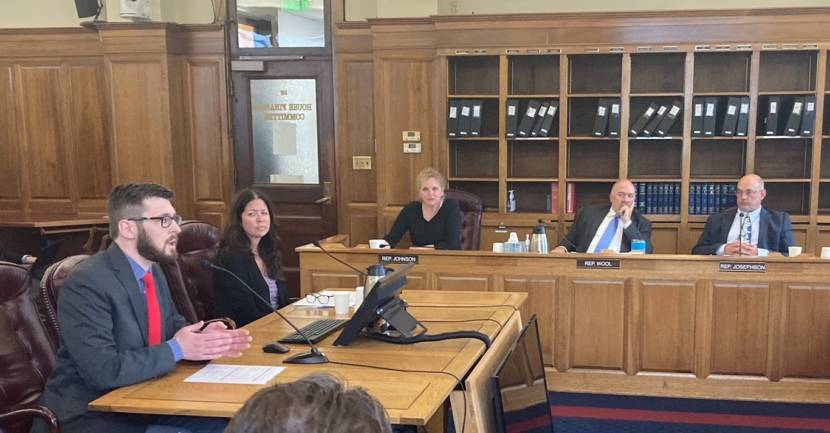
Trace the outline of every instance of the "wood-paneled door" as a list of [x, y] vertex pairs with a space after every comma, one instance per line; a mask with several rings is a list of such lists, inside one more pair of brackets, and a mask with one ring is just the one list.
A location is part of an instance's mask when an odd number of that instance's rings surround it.
[[335, 234], [337, 228], [334, 183], [334, 153], [333, 90], [331, 60], [326, 59], [315, 60], [267, 62], [262, 72], [233, 72], [236, 174], [236, 188], [254, 187], [267, 194], [277, 214], [282, 245], [283, 264], [292, 297], [299, 294], [299, 259], [294, 250], [297, 246]]
[[255, 187], [267, 195], [275, 209], [282, 241], [282, 259], [291, 297], [299, 294], [299, 259], [294, 247], [335, 234], [337, 230], [334, 141], [334, 105], [331, 36], [331, 5], [329, 0], [316, 1], [286, 2], [272, 0], [258, 3], [230, 0], [228, 6], [231, 24], [228, 28], [228, 41], [231, 48], [234, 133], [237, 189]]

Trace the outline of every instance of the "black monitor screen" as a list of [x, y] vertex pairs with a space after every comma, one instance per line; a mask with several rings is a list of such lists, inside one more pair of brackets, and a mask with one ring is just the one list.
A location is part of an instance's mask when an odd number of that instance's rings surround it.
[[550, 433], [554, 432], [540, 342], [537, 319], [534, 314], [523, 329], [516, 342], [492, 378], [496, 419], [499, 432]]
[[[397, 296], [406, 284], [406, 275], [415, 265], [410, 263], [381, 278], [367, 294], [361, 305], [354, 313], [334, 343], [337, 346], [346, 346], [352, 343], [360, 334], [365, 327], [371, 326], [378, 317], [378, 309]], [[400, 311], [399, 315], [400, 323], [412, 329], [417, 323], [404, 311]]]

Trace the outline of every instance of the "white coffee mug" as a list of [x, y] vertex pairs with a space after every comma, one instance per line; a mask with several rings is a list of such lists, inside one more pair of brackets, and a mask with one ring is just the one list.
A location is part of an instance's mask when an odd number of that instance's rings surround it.
[[364, 286], [357, 286], [355, 289], [355, 299], [354, 308], [357, 309], [361, 304], [364, 299]]
[[821, 252], [821, 258], [824, 259], [830, 259], [830, 247], [822, 247]]
[[788, 249], [788, 253], [789, 257], [797, 257], [802, 254], [802, 247], [800, 246], [789, 246]]
[[335, 310], [336, 315], [347, 315], [349, 311], [350, 303], [350, 298], [353, 292], [347, 291], [333, 291]]
[[372, 239], [370, 240], [369, 241], [369, 247], [372, 249], [379, 249], [388, 248], [390, 247], [388, 243], [383, 239]]
[[501, 242], [494, 242], [492, 245], [492, 252], [503, 252], [504, 250], [504, 244]]

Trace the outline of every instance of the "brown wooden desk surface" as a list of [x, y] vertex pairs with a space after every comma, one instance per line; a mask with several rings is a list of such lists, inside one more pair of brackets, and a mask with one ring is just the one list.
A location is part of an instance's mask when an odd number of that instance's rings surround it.
[[56, 216], [45, 216], [29, 215], [9, 216], [8, 215], [0, 217], [0, 227], [5, 228], [37, 228], [76, 227], [86, 227], [100, 225], [108, 225], [108, 220], [105, 216], [93, 217], [86, 217], [68, 216], [64, 217]]
[[[287, 368], [274, 379], [274, 383], [293, 381], [310, 373], [324, 371], [339, 376], [351, 386], [363, 386], [385, 406], [393, 423], [425, 425], [447, 399], [457, 382], [451, 375], [461, 379], [473, 366], [485, 351], [481, 341], [467, 339], [420, 343], [412, 345], [395, 345], [361, 338], [348, 347], [332, 347], [339, 331], [317, 344], [332, 362], [320, 365], [288, 365], [280, 362], [284, 358], [308, 349], [303, 345], [292, 345], [289, 353], [281, 355], [262, 353], [261, 346], [291, 332], [291, 328], [275, 315], [269, 315], [247, 326], [252, 332], [254, 339], [252, 347], [239, 358], [215, 361], [224, 364], [273, 365]], [[201, 364], [181, 363], [174, 372], [161, 378], [113, 391], [90, 403], [91, 410], [117, 412], [232, 417], [247, 399], [262, 386], [183, 383], [185, 378], [199, 369]], [[495, 341], [501, 328], [527, 299], [527, 294], [515, 293], [405, 291], [403, 296], [410, 305], [409, 311], [428, 328], [431, 334], [456, 330], [476, 330], [486, 334]], [[334, 316], [333, 310], [304, 309], [289, 306], [281, 311], [301, 327], [318, 318]], [[334, 362], [357, 364], [362, 366], [346, 366]], [[387, 371], [379, 368], [391, 368], [408, 371]], [[469, 322], [456, 322], [461, 320], [476, 320]]]

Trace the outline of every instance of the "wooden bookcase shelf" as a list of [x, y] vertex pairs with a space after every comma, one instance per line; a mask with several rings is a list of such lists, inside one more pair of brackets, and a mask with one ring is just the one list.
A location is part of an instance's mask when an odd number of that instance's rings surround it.
[[[487, 209], [506, 216], [509, 190], [516, 199], [516, 213], [509, 213], [514, 223], [524, 217], [529, 225], [541, 214], [558, 223], [557, 234], [560, 238], [580, 207], [595, 203], [607, 203], [611, 183], [623, 176], [653, 191], [668, 191], [673, 204], [668, 213], [661, 211], [647, 214], [674, 241], [667, 249], [685, 253], [695, 242], [707, 215], [694, 207], [698, 191], [729, 197], [728, 187], [746, 173], [757, 173], [767, 180], [766, 206], [789, 211], [804, 234], [821, 214], [830, 224], [830, 58], [827, 45], [802, 44], [784, 51], [781, 44], [754, 43], [743, 45], [680, 45], [668, 51], [639, 51], [639, 46], [598, 47], [593, 53], [580, 46], [555, 48], [556, 54], [535, 50], [481, 49], [482, 54], [456, 55], [446, 52], [448, 102], [453, 99], [473, 99], [485, 94], [481, 139], [446, 139], [451, 186], [481, 195]], [[509, 136], [508, 106], [515, 104], [519, 123], [532, 103], [557, 103], [559, 109], [546, 137]], [[658, 134], [631, 133], [632, 127], [649, 107], [672, 106], [674, 102], [680, 109], [672, 126]], [[795, 102], [807, 97], [816, 97], [814, 130], [808, 135], [786, 135], [786, 124]], [[717, 102], [714, 135], [702, 137], [692, 133], [693, 109], [696, 98], [714, 98]], [[609, 99], [619, 103], [620, 135], [598, 137], [594, 130], [598, 108]], [[724, 133], [724, 119], [728, 105], [738, 97], [749, 102], [746, 127], [738, 136]], [[770, 98], [780, 98], [776, 134], [765, 135]], [[717, 198], [718, 207], [734, 202], [726, 198]]]

